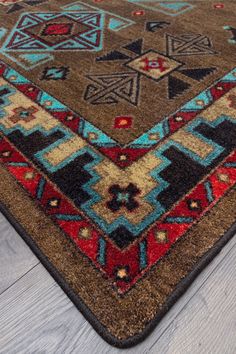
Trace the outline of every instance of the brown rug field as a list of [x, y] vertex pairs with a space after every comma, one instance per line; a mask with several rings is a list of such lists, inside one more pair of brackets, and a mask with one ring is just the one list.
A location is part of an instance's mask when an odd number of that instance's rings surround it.
[[201, 271], [223, 247], [236, 231], [236, 1], [160, 0], [53, 0], [0, 0], [0, 209], [84, 316], [108, 343], [121, 348], [136, 345], [148, 335]]

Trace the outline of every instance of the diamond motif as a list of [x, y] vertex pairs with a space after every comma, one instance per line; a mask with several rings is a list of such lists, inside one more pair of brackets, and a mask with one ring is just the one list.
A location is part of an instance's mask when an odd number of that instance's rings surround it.
[[114, 128], [117, 129], [127, 129], [131, 127], [132, 125], [132, 117], [128, 116], [119, 116], [115, 118]]
[[183, 65], [179, 62], [155, 51], [154, 50], [150, 50], [126, 64], [128, 67], [133, 69], [154, 80], [158, 80], [165, 76], [171, 72]]
[[31, 13], [23, 14], [9, 36], [4, 45], [4, 50], [9, 52], [14, 50], [31, 51], [35, 50], [44, 52], [45, 50], [49, 51], [68, 50], [87, 50], [96, 51], [102, 49], [104, 17], [104, 14], [99, 12], [95, 13], [59, 12], [54, 13]]
[[50, 67], [52, 68], [46, 67], [43, 72], [42, 78], [40, 79], [45, 80], [62, 80], [66, 79], [67, 75], [69, 71], [69, 68], [65, 67]]
[[66, 35], [70, 35], [73, 27], [73, 24], [71, 23], [48, 23], [44, 28], [42, 32], [42, 35], [46, 36], [50, 36], [54, 35], [55, 36]]

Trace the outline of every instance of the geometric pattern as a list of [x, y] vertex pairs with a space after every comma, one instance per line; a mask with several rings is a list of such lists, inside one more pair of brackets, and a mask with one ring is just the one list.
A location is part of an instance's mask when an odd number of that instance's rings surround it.
[[180, 63], [157, 52], [152, 50], [150, 50], [139, 57], [132, 60], [130, 62], [126, 64], [127, 66], [134, 69], [151, 78], [155, 80], [157, 80], [168, 74], [177, 68], [183, 65]]
[[53, 97], [34, 85], [28, 80], [13, 69], [4, 70], [4, 79], [8, 80], [18, 91], [22, 92], [28, 97], [41, 106], [72, 131], [87, 141], [104, 155], [108, 157], [113, 163], [122, 168], [126, 168], [132, 164], [153, 149], [166, 138], [186, 125], [190, 121], [198, 115], [206, 108], [219, 99], [236, 86], [236, 77], [234, 74], [234, 70], [207, 89], [185, 104], [176, 112], [155, 125], [149, 130], [129, 144], [123, 147], [99, 129], [71, 110]]
[[0, 0], [0, 5], [5, 5], [6, 9], [6, 13], [9, 14], [22, 10], [25, 7], [29, 6], [29, 7], [41, 5], [43, 3], [47, 1], [48, 0]]
[[[19, 20], [1, 49], [3, 54], [27, 70], [31, 69], [48, 61], [53, 59], [53, 52], [68, 51], [100, 51], [103, 47], [103, 32], [105, 27], [112, 31], [117, 32], [131, 25], [134, 21], [93, 6], [80, 2], [76, 2], [62, 7], [63, 11], [43, 13], [30, 12], [22, 14]], [[37, 6], [47, 0], [22, 0], [21, 4], [24, 3], [29, 6]], [[7, 13], [11, 13], [20, 10], [23, 6], [16, 3], [9, 7]]]
[[55, 13], [27, 13], [22, 15], [5, 43], [4, 48], [7, 51], [20, 51], [18, 50], [30, 51], [34, 50], [41, 51], [80, 50], [91, 50], [96, 51], [102, 48], [103, 15], [99, 13], [97, 14], [69, 12]]
[[134, 21], [133, 21], [128, 18], [122, 17], [115, 13], [113, 13], [99, 7], [92, 6], [84, 2], [82, 2], [76, 1], [76, 2], [63, 6], [62, 9], [66, 11], [74, 11], [86, 13], [102, 13], [106, 19], [107, 24], [107, 28], [112, 31], [117, 32], [128, 27], [133, 24], [134, 24]]
[[133, 3], [149, 10], [160, 12], [170, 16], [176, 16], [184, 13], [185, 12], [194, 8], [194, 5], [187, 3], [189, 2], [183, 1], [169, 1], [171, 2], [160, 0], [125, 0], [131, 3]]
[[205, 36], [198, 34], [186, 34], [179, 36], [175, 36], [167, 34], [166, 33], [167, 49], [167, 54], [171, 56], [194, 55], [204, 55], [215, 54], [216, 52], [211, 49], [212, 45], [210, 39], [206, 36]]
[[[158, 135], [157, 127], [144, 134], [141, 140], [132, 143], [133, 149], [147, 146], [144, 154], [131, 164], [119, 166], [105, 156], [111, 156], [114, 145], [107, 135], [101, 132], [71, 111], [64, 105], [34, 85], [1, 61], [0, 66], [0, 127], [3, 137], [0, 141], [0, 150], [1, 160], [9, 171], [52, 219], [77, 246], [90, 261], [111, 280], [120, 294], [128, 291], [169, 249], [174, 242], [185, 234], [187, 230], [236, 183], [236, 156], [235, 152], [236, 116], [234, 101], [236, 94], [236, 70], [231, 71], [215, 84], [184, 105], [174, 117], [169, 117], [165, 122], [166, 127], [174, 129], [162, 138], [162, 145], [152, 143]], [[63, 27], [62, 31], [70, 30]]]
[[[139, 101], [141, 78], [145, 76], [155, 81], [159, 81], [165, 78], [167, 82], [168, 98], [173, 99], [181, 95], [190, 88], [190, 83], [186, 82], [184, 76], [194, 80], [201, 81], [208, 75], [215, 71], [215, 67], [199, 68], [189, 68], [181, 69], [182, 65], [186, 67], [185, 63], [178, 61], [173, 57], [177, 56], [211, 54], [215, 53], [211, 48], [211, 42], [207, 36], [187, 34], [177, 37], [166, 35], [166, 45], [168, 56], [153, 50], [143, 51], [143, 40], [141, 39], [128, 43], [119, 50], [114, 50], [96, 58], [96, 62], [111, 62], [115, 61], [120, 62], [125, 61], [120, 64], [131, 70], [128, 72], [119, 72], [111, 74], [87, 75], [87, 78], [94, 82], [85, 89], [84, 100], [92, 104], [112, 104], [117, 103], [124, 99], [133, 105], [138, 106]], [[123, 49], [129, 51], [130, 55], [123, 53]], [[178, 71], [178, 78], [174, 73]]]
[[43, 80], [65, 80], [69, 72], [69, 68], [67, 67], [45, 67], [43, 74], [41, 78]]
[[231, 26], [224, 26], [223, 28], [226, 30], [231, 32], [232, 34], [232, 38], [228, 39], [228, 42], [234, 44], [236, 43], [236, 28], [235, 28]]
[[0, 40], [4, 37], [7, 31], [5, 28], [1, 27], [0, 30]]
[[[236, 190], [236, 68], [232, 60], [235, 48], [236, 30], [233, 15], [236, 5], [233, 0], [225, 2], [185, 0], [125, 0], [121, 1], [81, 0], [54, 2], [46, 0], [0, 0], [0, 164], [3, 173], [0, 178], [0, 209], [22, 228], [22, 236], [44, 262], [45, 256], [49, 269], [74, 302], [98, 329], [109, 342], [120, 347], [127, 347], [142, 339], [169, 308], [208, 260], [214, 255], [231, 236], [231, 230], [224, 234], [233, 222], [234, 196]], [[214, 232], [208, 236], [209, 226], [216, 226]]]
[[170, 25], [170, 22], [162, 21], [150, 21], [146, 23], [146, 30], [150, 32], [156, 32], [158, 29], [166, 27], [166, 26]]
[[[128, 52], [128, 45], [122, 49], [116, 50], [109, 48], [108, 53], [113, 52], [113, 57], [117, 58], [112, 64], [118, 69], [113, 72], [116, 75], [122, 74], [123, 78], [119, 83], [117, 82], [113, 86], [113, 78], [109, 78], [110, 84], [108, 83], [106, 75], [110, 75], [112, 66], [102, 72], [102, 64], [94, 64], [95, 71], [88, 61], [82, 60], [81, 64], [86, 66], [82, 74], [79, 70], [76, 75], [81, 78], [80, 95], [86, 99], [81, 102], [81, 110], [77, 106], [76, 108], [79, 113], [86, 117], [86, 109], [91, 109], [94, 114], [90, 116], [91, 121], [95, 124], [98, 112], [103, 104], [111, 106], [111, 117], [107, 117], [110, 111], [109, 106], [105, 107], [106, 119], [114, 119], [117, 115], [115, 111], [117, 106], [118, 110], [128, 102], [127, 111], [122, 111], [122, 115], [132, 116], [134, 123], [133, 128], [136, 129], [136, 125], [141, 117], [141, 107], [144, 101], [144, 95], [145, 91], [143, 87], [145, 83], [154, 89], [155, 81], [163, 79], [154, 91], [157, 95], [157, 105], [169, 98], [171, 104], [175, 110], [178, 101], [182, 100], [184, 96], [190, 94], [190, 88], [194, 86], [195, 88], [199, 87], [198, 83], [191, 81], [200, 78], [199, 71], [197, 75], [191, 74], [189, 70], [203, 69], [198, 67], [191, 69], [188, 65], [188, 59], [182, 60], [184, 58], [171, 57], [161, 52], [165, 47], [165, 43], [161, 43], [157, 50], [146, 47], [140, 55], [140, 60], [145, 60], [149, 61], [148, 66], [143, 62], [143, 70], [139, 68], [132, 70], [131, 65], [139, 61], [138, 57], [134, 57], [134, 51]], [[47, 62], [55, 56], [57, 62], [62, 57], [70, 56], [70, 52], [76, 49], [60, 50], [60, 43], [64, 41], [71, 36], [76, 29], [73, 20], [69, 21], [68, 16], [63, 16], [63, 14], [76, 14], [81, 16], [84, 14], [103, 14], [105, 19], [104, 23], [105, 29], [111, 30], [113, 24], [113, 32], [120, 27], [115, 27], [115, 17], [108, 16], [108, 12], [103, 9], [76, 2], [75, 4], [65, 5], [63, 9], [51, 14], [60, 14], [57, 18], [43, 19], [42, 23], [35, 25], [31, 25], [22, 31], [31, 32], [30, 36], [40, 37], [40, 43], [46, 44], [51, 49], [31, 49], [25, 46], [24, 40], [17, 43], [15, 49], [5, 43], [2, 49], [2, 53], [6, 55], [27, 70], [46, 63], [50, 67]], [[158, 73], [158, 66], [150, 69], [150, 65], [155, 65], [155, 61], [160, 61], [160, 59], [165, 60], [169, 69]], [[80, 56], [85, 58], [86, 54], [77, 49], [70, 66], [76, 66]], [[62, 72], [54, 69], [56, 73], [48, 73], [49, 80], [59, 80], [63, 77]], [[149, 104], [149, 116], [159, 121], [158, 110], [151, 112], [153, 106]], [[29, 73], [30, 77], [36, 73], [36, 79], [39, 85], [41, 84], [38, 80], [42, 77], [38, 76], [38, 70], [35, 69], [32, 73]], [[89, 53], [88, 57], [93, 58], [97, 55], [104, 56], [107, 54], [103, 52], [101, 53]], [[116, 136], [123, 142], [125, 139], [119, 137], [119, 132], [113, 131], [110, 136]], [[208, 76], [213, 68], [204, 68]], [[28, 12], [25, 16], [37, 16], [37, 13], [32, 13]], [[47, 84], [51, 92], [54, 83], [52, 82]], [[162, 26], [161, 21], [152, 21], [158, 26]], [[123, 67], [118, 68], [119, 62], [118, 60], [128, 61], [121, 63]], [[83, 30], [82, 23], [80, 23], [79, 35]], [[111, 129], [112, 124], [108, 124], [107, 130]], [[123, 32], [127, 31], [120, 23]], [[148, 82], [145, 76], [153, 80]], [[142, 25], [145, 29], [146, 19]], [[12, 32], [8, 39], [10, 39], [14, 32]], [[165, 42], [165, 35], [161, 36]], [[116, 34], [106, 31], [114, 36]], [[104, 67], [109, 67], [107, 62]], [[132, 134], [131, 130], [126, 135]], [[131, 9], [134, 5], [128, 5]], [[127, 16], [131, 17], [131, 11]], [[42, 71], [46, 69], [44, 64]], [[102, 76], [99, 80], [97, 75]], [[148, 41], [144, 43], [147, 47]], [[151, 128], [149, 124], [146, 129]], [[68, 50], [68, 54], [63, 52]], [[142, 76], [137, 76], [138, 72]], [[158, 95], [160, 95], [160, 100], [158, 100]], [[167, 106], [163, 106], [164, 111]], [[150, 57], [153, 53], [154, 58]], [[206, 78], [203, 74], [201, 77]], [[64, 62], [63, 65], [68, 66]], [[69, 77], [73, 80], [73, 76]]]
[[106, 104], [117, 103], [119, 99], [125, 100], [134, 105], [137, 105], [139, 92], [139, 74], [126, 72], [124, 73], [119, 73], [107, 75], [87, 75], [88, 78], [93, 81], [93, 84], [88, 85], [84, 97], [84, 99], [88, 101], [92, 104]]
[[98, 51], [102, 49], [103, 45], [104, 13], [100, 12], [70, 12], [26, 13], [22, 14], [3, 45], [1, 50], [4, 55], [17, 62], [17, 64], [27, 70], [53, 59], [52, 53], [63, 51]]
[[[108, 277], [115, 285], [118, 293], [122, 294], [128, 291], [159, 259], [165, 255], [169, 248], [191, 228], [192, 224], [197, 222], [207, 211], [208, 209], [213, 207], [219, 200], [236, 182], [236, 154], [232, 153], [210, 174], [204, 179], [179, 203], [147, 232], [145, 239], [139, 243], [133, 245], [126, 250], [121, 252], [110, 242], [101, 235], [88, 220], [86, 220], [61, 193], [54, 189], [53, 184], [46, 180], [34, 166], [7, 141], [4, 137], [0, 142], [0, 160], [11, 174], [15, 177], [25, 190], [29, 193], [60, 228], [70, 237], [80, 250], [84, 254], [91, 260], [96, 267], [106, 273]], [[191, 203], [191, 201], [196, 200], [196, 196], [202, 198], [197, 203], [202, 206], [194, 210], [188, 207]], [[120, 270], [125, 268], [128, 273], [124, 272], [125, 277], [124, 279]], [[53, 198], [48, 199], [46, 195], [53, 195]]]

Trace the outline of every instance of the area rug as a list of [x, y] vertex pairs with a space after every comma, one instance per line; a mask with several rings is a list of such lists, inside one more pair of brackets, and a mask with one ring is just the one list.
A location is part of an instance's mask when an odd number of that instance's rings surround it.
[[112, 0], [62, 1], [33, 0], [0, 0], [0, 155], [1, 159], [0, 196], [2, 211], [70, 298], [97, 331], [107, 342], [118, 347], [128, 347], [136, 344], [146, 337], [199, 273], [220, 250], [235, 232], [236, 204], [236, 42], [236, 1]]

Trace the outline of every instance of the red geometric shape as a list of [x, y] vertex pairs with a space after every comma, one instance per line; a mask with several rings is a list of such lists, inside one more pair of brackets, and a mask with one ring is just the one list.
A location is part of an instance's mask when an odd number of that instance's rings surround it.
[[150, 149], [144, 148], [136, 148], [138, 149], [132, 148], [124, 148], [116, 147], [104, 148], [102, 147], [98, 150], [100, 151], [105, 155], [109, 157], [115, 163], [122, 168], [129, 166], [135, 161], [139, 158], [147, 153]]
[[52, 36], [59, 35], [67, 35], [71, 34], [71, 32], [73, 25], [72, 23], [50, 23], [46, 25], [42, 32], [42, 35], [47, 36], [54, 35]]
[[213, 8], [220, 9], [224, 8], [224, 4], [222, 3], [218, 3], [213, 5], [215, 7]]
[[146, 13], [145, 12], [144, 10], [135, 10], [137, 11], [133, 11], [132, 14], [134, 16], [142, 16]]
[[157, 58], [155, 59], [151, 59], [151, 60], [147, 57], [141, 60], [144, 64], [143, 70], [148, 71], [157, 69], [161, 72], [165, 71], [165, 70], [169, 69], [169, 67], [165, 67], [164, 64], [166, 60], [163, 58], [157, 56]]
[[131, 127], [132, 125], [132, 117], [128, 116], [119, 116], [115, 118], [114, 127], [116, 129], [127, 129]]

